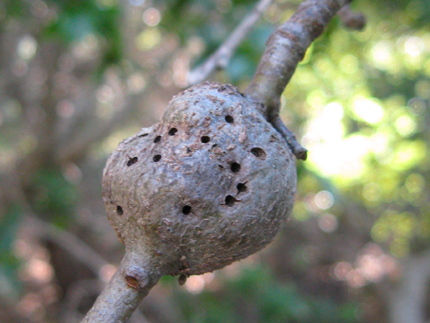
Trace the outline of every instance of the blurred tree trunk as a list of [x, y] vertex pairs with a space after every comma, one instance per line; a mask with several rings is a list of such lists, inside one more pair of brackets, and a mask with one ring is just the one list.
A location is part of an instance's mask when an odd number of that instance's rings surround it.
[[428, 297], [430, 277], [430, 250], [418, 255], [409, 257], [403, 261], [401, 269], [402, 273], [398, 281], [394, 281], [390, 284], [391, 288], [386, 289], [387, 293], [386, 297], [388, 304], [389, 315], [391, 323], [423, 323], [427, 322], [425, 313], [428, 302]]

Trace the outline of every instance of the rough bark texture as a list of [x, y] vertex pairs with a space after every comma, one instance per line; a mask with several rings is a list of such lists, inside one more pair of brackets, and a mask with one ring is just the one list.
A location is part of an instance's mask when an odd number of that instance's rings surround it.
[[350, 0], [307, 0], [300, 5], [294, 15], [285, 23], [279, 27], [269, 38], [266, 45], [266, 49], [252, 80], [245, 92], [250, 99], [261, 104], [261, 111], [265, 117], [283, 136], [296, 158], [306, 160], [307, 158], [307, 150], [299, 144], [292, 132], [286, 128], [279, 116], [280, 102], [280, 98], [286, 86], [290, 80], [299, 62], [303, 59], [307, 49], [316, 38], [321, 35], [329, 21], [336, 15], [340, 8], [352, 1]]
[[100, 296], [97, 298], [96, 302], [92, 308], [87, 314], [82, 323], [121, 323], [127, 321], [141, 301], [148, 293], [151, 288], [156, 284], [160, 277], [160, 275], [156, 267], [151, 263], [151, 259], [146, 255], [138, 254], [128, 250], [115, 274]]
[[256, 104], [247, 100], [233, 86], [210, 83], [205, 83], [186, 90], [174, 98], [168, 106], [161, 123], [145, 129], [121, 143], [109, 159], [104, 173], [103, 189], [108, 218], [129, 252], [148, 254], [162, 274], [183, 275], [200, 274], [218, 269], [258, 251], [270, 242], [278, 232], [281, 224], [292, 209], [296, 185], [295, 161], [285, 141], [257, 110]]
[[260, 62], [252, 81], [246, 90], [246, 94], [256, 101], [264, 104], [265, 108], [263, 112], [267, 119], [271, 120], [277, 116], [279, 112], [279, 102], [281, 95], [292, 76], [298, 64], [303, 58], [307, 49], [315, 38], [321, 35], [329, 21], [334, 17], [340, 8], [352, 0], [307, 0], [300, 5], [294, 15], [285, 23], [278, 28], [270, 37], [266, 45], [266, 49]]

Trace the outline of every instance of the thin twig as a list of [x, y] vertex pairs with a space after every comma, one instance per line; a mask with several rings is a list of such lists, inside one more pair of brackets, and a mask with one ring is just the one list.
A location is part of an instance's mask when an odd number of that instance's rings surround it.
[[77, 260], [86, 266], [98, 277], [103, 280], [101, 276], [101, 269], [105, 266], [110, 264], [105, 260], [95, 251], [88, 245], [76, 236], [69, 232], [61, 229], [52, 224], [39, 219], [35, 216], [29, 215], [28, 220], [32, 226], [36, 226], [39, 235], [44, 238], [50, 240], [68, 252]]
[[292, 152], [296, 157], [297, 159], [306, 160], [307, 158], [307, 149], [300, 145], [297, 140], [293, 132], [290, 131], [285, 125], [279, 115], [270, 120], [273, 126], [285, 139]]
[[253, 26], [267, 9], [272, 4], [273, 0], [260, 0], [255, 7], [253, 11], [244, 18], [225, 42], [209, 57], [207, 61], [188, 74], [188, 85], [193, 85], [203, 81], [216, 69], [221, 69], [225, 68], [239, 45]]

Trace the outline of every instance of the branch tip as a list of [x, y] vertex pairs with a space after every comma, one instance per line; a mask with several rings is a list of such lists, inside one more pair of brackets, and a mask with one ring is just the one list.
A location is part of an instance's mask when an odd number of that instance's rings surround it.
[[297, 159], [300, 159], [305, 161], [307, 158], [307, 154], [308, 150], [301, 145], [297, 140], [293, 132], [290, 131], [285, 125], [282, 120], [279, 116], [274, 117], [270, 122], [273, 126], [283, 137], [286, 141], [293, 154], [294, 154]]

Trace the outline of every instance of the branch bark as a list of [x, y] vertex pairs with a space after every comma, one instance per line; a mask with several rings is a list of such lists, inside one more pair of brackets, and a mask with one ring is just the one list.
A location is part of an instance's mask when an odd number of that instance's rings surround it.
[[307, 150], [299, 144], [294, 135], [283, 123], [279, 116], [280, 102], [280, 98], [286, 86], [294, 73], [299, 62], [303, 59], [307, 49], [316, 38], [321, 35], [329, 21], [333, 18], [342, 7], [348, 4], [352, 0], [307, 0], [300, 5], [294, 15], [285, 23], [278, 28], [270, 37], [267, 43], [265, 51], [255, 74], [251, 82], [244, 93], [251, 99], [262, 104], [262, 112], [266, 118], [283, 136], [296, 158], [306, 160], [307, 156]]
[[141, 301], [158, 281], [162, 274], [149, 262], [149, 257], [143, 258], [127, 251], [117, 271], [114, 275], [109, 283], [98, 298], [93, 306], [87, 314], [82, 323], [120, 323], [125, 322], [133, 313]]
[[264, 104], [264, 113], [267, 119], [270, 120], [278, 115], [281, 95], [292, 76], [299, 62], [303, 59], [307, 49], [315, 38], [321, 35], [329, 21], [334, 17], [341, 7], [352, 1], [350, 0], [307, 0], [300, 5], [294, 15], [285, 23], [279, 27], [270, 37], [267, 43], [266, 48], [253, 79], [245, 91], [246, 94], [255, 101]]

